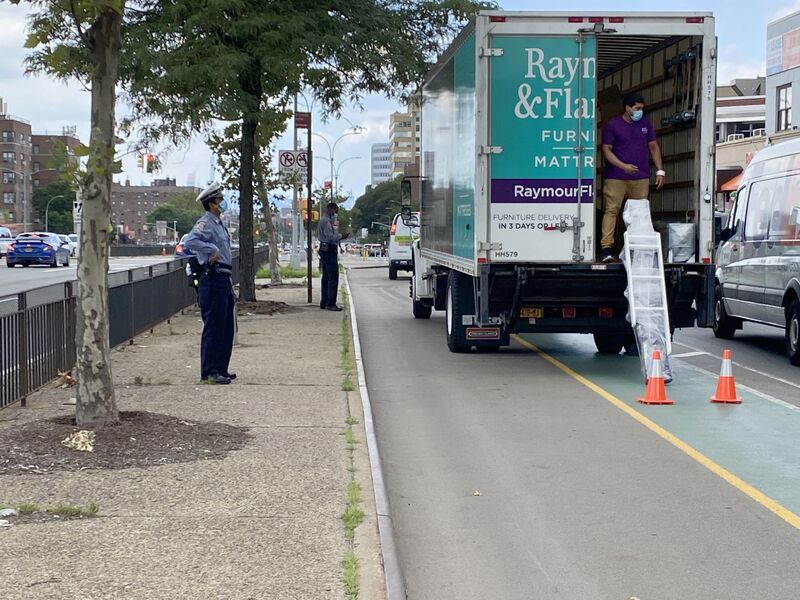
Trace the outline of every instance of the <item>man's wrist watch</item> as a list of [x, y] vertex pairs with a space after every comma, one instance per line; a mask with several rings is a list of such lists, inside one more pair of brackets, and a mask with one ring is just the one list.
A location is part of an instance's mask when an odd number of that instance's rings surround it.
[[656, 176], [666, 177], [666, 172], [663, 170], [660, 169], [656, 171]]

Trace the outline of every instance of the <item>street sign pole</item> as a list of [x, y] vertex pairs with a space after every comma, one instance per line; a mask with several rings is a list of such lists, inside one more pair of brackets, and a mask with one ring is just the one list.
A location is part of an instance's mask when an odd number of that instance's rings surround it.
[[[298, 186], [296, 182], [293, 185], [292, 216], [291, 214], [292, 224], [292, 237], [291, 242], [290, 265], [293, 269], [299, 269], [300, 265], [299, 240], [300, 226], [298, 198]], [[294, 103], [294, 112], [295, 116], [294, 123], [293, 148], [296, 152], [298, 148], [298, 129], [297, 125], [298, 101], [297, 94], [295, 94]]]
[[307, 133], [307, 225], [307, 289], [308, 303], [312, 303], [312, 217], [313, 213], [312, 186], [313, 179], [312, 174], [312, 167], [313, 163], [312, 156], [312, 129], [310, 115], [309, 115]]

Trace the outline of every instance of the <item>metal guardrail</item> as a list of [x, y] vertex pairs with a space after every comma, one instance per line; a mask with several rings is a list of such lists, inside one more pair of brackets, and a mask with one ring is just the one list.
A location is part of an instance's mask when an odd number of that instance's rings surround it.
[[[60, 371], [69, 371], [74, 367], [76, 360], [75, 336], [76, 326], [75, 282], [65, 282], [24, 292], [16, 295], [0, 298], [0, 409], [21, 400], [23, 406], [28, 395], [54, 379]], [[186, 259], [178, 259], [150, 266], [109, 274], [109, 335], [112, 348], [133, 339], [196, 302], [196, 293], [188, 284], [185, 269]], [[267, 248], [260, 248], [255, 251], [255, 263], [257, 267], [267, 261]], [[239, 260], [233, 260], [233, 283], [239, 282]]]

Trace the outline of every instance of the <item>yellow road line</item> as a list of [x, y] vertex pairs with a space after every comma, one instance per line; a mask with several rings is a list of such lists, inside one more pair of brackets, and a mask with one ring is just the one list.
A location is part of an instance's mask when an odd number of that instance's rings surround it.
[[523, 346], [535, 352], [548, 362], [621, 410], [702, 465], [737, 489], [769, 510], [794, 527], [800, 530], [800, 517], [759, 490], [750, 485], [691, 446], [654, 422], [615, 396], [581, 375], [563, 363], [517, 335], [513, 335], [514, 339]]

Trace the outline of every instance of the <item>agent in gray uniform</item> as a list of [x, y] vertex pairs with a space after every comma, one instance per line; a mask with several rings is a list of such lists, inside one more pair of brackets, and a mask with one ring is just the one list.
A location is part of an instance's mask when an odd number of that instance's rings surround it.
[[201, 340], [201, 379], [216, 384], [228, 384], [237, 376], [228, 371], [234, 336], [234, 296], [232, 282], [232, 259], [229, 233], [219, 217], [228, 207], [227, 202], [223, 197], [221, 185], [213, 183], [198, 195], [197, 200], [207, 212], [198, 220], [184, 242], [185, 247], [196, 254], [202, 269], [198, 289], [199, 302], [204, 325]]
[[322, 272], [320, 308], [335, 311], [342, 311], [341, 307], [336, 304], [338, 289], [339, 272], [338, 267], [338, 245], [341, 240], [350, 237], [348, 233], [341, 234], [337, 232], [335, 224], [338, 205], [332, 201], [327, 205], [325, 214], [321, 216], [318, 226], [319, 252]]

